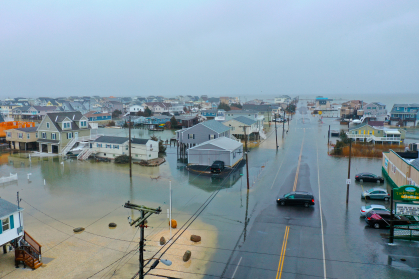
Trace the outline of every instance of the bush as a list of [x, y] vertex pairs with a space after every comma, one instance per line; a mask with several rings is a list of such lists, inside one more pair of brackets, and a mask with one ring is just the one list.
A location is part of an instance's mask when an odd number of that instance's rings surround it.
[[125, 164], [129, 163], [129, 156], [127, 155], [122, 155], [115, 158], [115, 163], [118, 164]]
[[159, 142], [159, 139], [155, 136], [151, 136], [151, 138], [150, 139], [158, 142], [159, 144], [159, 153], [165, 153], [166, 149], [166, 146], [164, 146], [163, 141], [160, 140]]

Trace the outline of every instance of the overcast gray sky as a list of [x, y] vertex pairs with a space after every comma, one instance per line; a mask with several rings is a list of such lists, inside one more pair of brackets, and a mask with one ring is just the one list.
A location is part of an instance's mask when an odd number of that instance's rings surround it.
[[56, 1], [24, 1], [0, 1], [0, 98], [22, 96], [26, 97], [79, 95], [126, 96], [164, 95], [171, 96], [183, 94], [218, 96], [222, 95], [239, 96], [278, 95], [282, 94], [297, 95], [317, 94], [330, 95], [353, 93], [417, 93], [419, 85], [419, 1], [356, 0], [348, 1], [325, 0], [305, 1], [288, 0], [276, 1], [215, 1], [192, 0], [184, 1], [124, 1], [86, 0]]

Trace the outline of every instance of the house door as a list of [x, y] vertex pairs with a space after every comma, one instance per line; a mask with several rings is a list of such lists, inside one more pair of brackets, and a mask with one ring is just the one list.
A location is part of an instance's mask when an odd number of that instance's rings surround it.
[[75, 132], [74, 135], [75, 139], [78, 139], [78, 132]]

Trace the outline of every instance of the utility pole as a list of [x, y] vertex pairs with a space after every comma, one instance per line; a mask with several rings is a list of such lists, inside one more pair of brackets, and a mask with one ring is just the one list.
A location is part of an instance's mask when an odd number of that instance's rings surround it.
[[285, 125], [285, 111], [284, 109], [283, 123], [283, 131], [282, 136], [284, 139]]
[[129, 118], [129, 177], [132, 178], [132, 166], [131, 149], [131, 115]]
[[249, 189], [249, 177], [248, 160], [248, 154], [247, 139], [246, 128], [251, 126], [248, 126], [244, 125], [246, 126], [241, 126], [239, 127], [243, 127], [244, 134], [245, 140], [245, 145], [246, 153], [245, 151], [246, 159], [246, 165], [247, 181], [247, 189]]
[[268, 118], [269, 128], [271, 125], [269, 117], [269, 113], [270, 114], [269, 110], [267, 110], [268, 114]]
[[329, 125], [328, 138], [328, 153], [329, 153], [330, 139], [330, 129], [331, 125]]
[[[350, 139], [349, 153], [349, 157], [348, 172], [348, 180], [347, 182], [351, 181], [350, 180], [350, 176], [351, 160], [351, 153], [352, 139]], [[349, 184], [351, 183], [347, 183], [347, 191], [346, 200], [346, 204], [348, 204], [349, 192]]]
[[[140, 232], [139, 255], [139, 277], [140, 279], [144, 279], [144, 255], [143, 255], [145, 244], [146, 239], [144, 239], [144, 227], [148, 227], [148, 226], [144, 224], [148, 217], [149, 217], [153, 214], [160, 214], [161, 212], [161, 208], [159, 207], [156, 209], [150, 208], [140, 205], [133, 204], [129, 201], [123, 206], [126, 208], [134, 209], [140, 211], [141, 215], [142, 216], [138, 218], [129, 223], [132, 227], [135, 223], [135, 227], [139, 227], [141, 228]], [[144, 213], [147, 212], [146, 214]]]
[[275, 119], [275, 126], [276, 140], [276, 149], [278, 149], [278, 145], [277, 132], [277, 120], [276, 122], [277, 118], [275, 113], [274, 115]]

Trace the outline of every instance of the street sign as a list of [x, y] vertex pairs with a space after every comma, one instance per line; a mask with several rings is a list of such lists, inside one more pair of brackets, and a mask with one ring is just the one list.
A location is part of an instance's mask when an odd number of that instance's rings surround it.
[[351, 179], [346, 179], [346, 184], [349, 185], [351, 184]]
[[419, 187], [411, 185], [405, 185], [394, 189], [393, 192], [393, 199], [395, 200], [414, 201], [419, 201]]
[[405, 203], [396, 203], [396, 214], [404, 215], [419, 216], [419, 204]]

